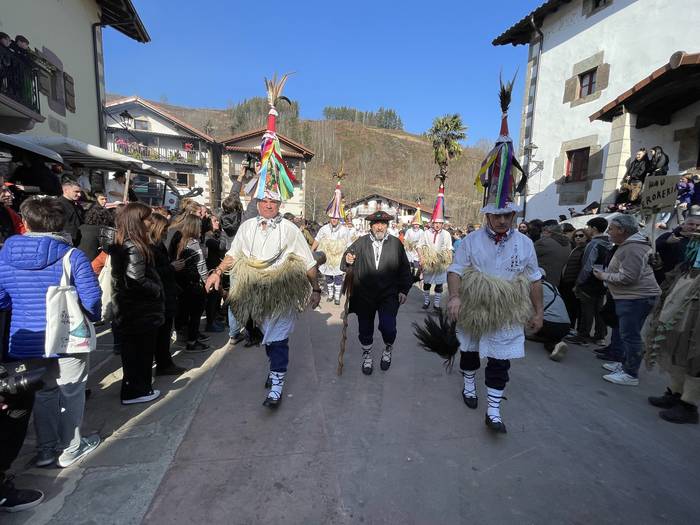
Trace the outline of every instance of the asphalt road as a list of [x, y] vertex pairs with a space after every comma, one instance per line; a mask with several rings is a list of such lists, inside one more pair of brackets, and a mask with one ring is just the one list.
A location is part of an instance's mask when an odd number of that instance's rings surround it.
[[[91, 381], [94, 393], [88, 407], [87, 428], [98, 430], [106, 440], [97, 451], [80, 464], [65, 470], [30, 469], [21, 473], [17, 482], [38, 484], [47, 492], [47, 502], [35, 511], [16, 515], [2, 523], [133, 523], [166, 524], [216, 523], [237, 524], [387, 524], [696, 523], [700, 514], [700, 427], [669, 424], [660, 419], [645, 397], [662, 393], [665, 383], [659, 372], [642, 372], [640, 387], [622, 387], [602, 381], [603, 371], [589, 348], [572, 347], [564, 362], [551, 362], [541, 345], [528, 342], [526, 359], [514, 361], [502, 411], [509, 433], [493, 436], [484, 425], [484, 402], [476, 412], [463, 405], [459, 370], [446, 374], [439, 358], [416, 347], [410, 323], [423, 318], [418, 290], [414, 290], [399, 314], [399, 331], [391, 370], [366, 376], [361, 373], [361, 352], [356, 337], [356, 318], [351, 317], [345, 372], [339, 378], [335, 372], [340, 330], [339, 307], [322, 302], [322, 310], [304, 313], [291, 340], [290, 365], [283, 403], [275, 413], [263, 407], [267, 361], [262, 348], [219, 350], [185, 360], [193, 369], [179, 380], [157, 380], [166, 395], [150, 407], [121, 407], [118, 403], [118, 366], [107, 350]], [[23, 458], [30, 458], [32, 441], [30, 436]], [[485, 401], [482, 372], [476, 377]]]

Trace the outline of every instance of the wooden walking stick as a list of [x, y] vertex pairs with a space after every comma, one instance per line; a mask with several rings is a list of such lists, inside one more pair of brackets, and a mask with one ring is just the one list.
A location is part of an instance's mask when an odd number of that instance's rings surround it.
[[[345, 295], [345, 301], [342, 316], [343, 325], [341, 334], [340, 347], [338, 358], [337, 374], [338, 376], [342, 375], [344, 363], [344, 355], [346, 347], [348, 322], [348, 318], [350, 298], [352, 294], [353, 282], [353, 264], [347, 267], [341, 291], [341, 295]], [[351, 250], [346, 253], [354, 254]]]

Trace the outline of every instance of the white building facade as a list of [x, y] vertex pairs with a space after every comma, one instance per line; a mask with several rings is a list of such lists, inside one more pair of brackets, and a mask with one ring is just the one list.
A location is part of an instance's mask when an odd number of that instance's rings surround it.
[[[244, 189], [250, 182], [254, 167], [254, 163], [260, 159], [260, 146], [266, 128], [259, 128], [227, 138], [221, 142], [223, 148], [222, 157], [222, 178], [223, 196], [229, 195], [232, 185], [232, 179], [237, 179], [243, 174]], [[307, 163], [312, 160], [315, 153], [303, 145], [292, 140], [285, 136], [278, 133], [282, 157], [294, 175], [296, 180], [294, 184], [294, 194], [291, 199], [283, 203], [280, 209], [282, 213], [291, 213], [297, 216], [303, 216], [305, 211], [305, 203], [306, 171]], [[245, 207], [248, 203], [251, 196], [242, 191], [240, 197]]]
[[87, 0], [27, 0], [17, 1], [1, 0], [0, 5], [0, 31], [15, 39], [19, 34], [28, 40], [27, 50], [18, 52], [14, 43], [9, 47], [0, 46], [0, 132], [36, 136], [65, 136], [98, 146], [104, 146], [102, 111], [104, 101], [104, 70], [102, 48], [102, 26], [111, 26], [133, 39], [143, 43], [151, 40], [131, 2], [115, 2]]
[[[519, 145], [523, 168], [530, 174], [525, 199], [526, 219], [549, 219], [568, 214], [569, 207], [578, 210], [595, 201], [604, 203], [612, 201], [631, 156], [641, 147], [661, 146], [670, 159], [669, 175], [696, 168], [698, 164], [700, 109], [694, 57], [700, 46], [696, 32], [700, 22], [700, 6], [696, 0], [548, 0], [493, 41], [494, 45], [529, 45]], [[654, 80], [665, 73], [665, 81]], [[672, 80], [672, 89], [666, 86]]]
[[[106, 123], [108, 150], [139, 159], [166, 174], [173, 180], [181, 194], [186, 195], [198, 188], [202, 188], [202, 193], [192, 197], [197, 201], [208, 206], [219, 207], [221, 193], [217, 170], [215, 140], [186, 123], [169, 114], [156, 105], [135, 96], [110, 102], [106, 106]], [[137, 195], [141, 201], [146, 195]], [[147, 188], [141, 188], [146, 193]]]

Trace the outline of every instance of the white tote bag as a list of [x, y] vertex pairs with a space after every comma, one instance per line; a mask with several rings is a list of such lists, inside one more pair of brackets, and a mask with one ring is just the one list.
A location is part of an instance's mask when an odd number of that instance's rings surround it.
[[46, 295], [46, 325], [45, 356], [49, 357], [61, 354], [74, 354], [92, 352], [96, 347], [96, 335], [94, 327], [82, 310], [77, 291], [71, 284], [71, 269], [70, 256], [75, 248], [71, 248], [64, 256], [62, 262], [63, 270], [60, 284], [56, 286], [49, 286]]
[[112, 273], [111, 256], [108, 255], [102, 270], [99, 275], [98, 280], [102, 293], [101, 297], [102, 309], [102, 321], [110, 321], [113, 319], [112, 298], [113, 293], [112, 286]]

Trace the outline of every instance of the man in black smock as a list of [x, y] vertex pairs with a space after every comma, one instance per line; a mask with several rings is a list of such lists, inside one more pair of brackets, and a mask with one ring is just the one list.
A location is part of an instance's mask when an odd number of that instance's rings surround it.
[[399, 239], [387, 233], [388, 224], [394, 218], [385, 212], [379, 211], [367, 217], [370, 224], [370, 233], [358, 239], [347, 249], [340, 268], [345, 272], [352, 271], [353, 285], [350, 297], [349, 312], [357, 314], [358, 320], [359, 338], [363, 351], [362, 372], [367, 375], [371, 374], [373, 369], [372, 352], [375, 315], [379, 317], [379, 328], [385, 346], [380, 363], [381, 369], [385, 371], [390, 368], [392, 351], [397, 332], [396, 321], [399, 306], [405, 302], [412, 283], [410, 267], [403, 245]]

